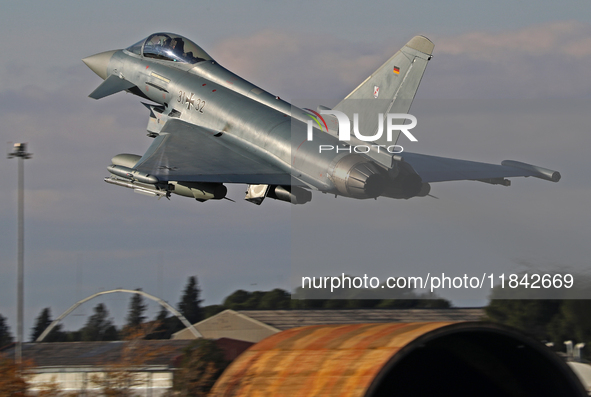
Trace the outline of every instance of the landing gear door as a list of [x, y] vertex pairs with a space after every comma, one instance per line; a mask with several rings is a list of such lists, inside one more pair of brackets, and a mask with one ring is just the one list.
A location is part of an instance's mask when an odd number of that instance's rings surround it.
[[246, 193], [245, 200], [255, 204], [260, 205], [268, 194], [270, 186], [268, 185], [253, 185], [249, 185]]

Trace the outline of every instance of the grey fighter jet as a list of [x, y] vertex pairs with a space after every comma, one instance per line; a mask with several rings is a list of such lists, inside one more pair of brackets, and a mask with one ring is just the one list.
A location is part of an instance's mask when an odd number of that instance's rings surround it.
[[561, 178], [558, 172], [508, 159], [497, 165], [397, 151], [396, 141], [401, 132], [414, 139], [404, 119], [413, 119], [408, 112], [434, 47], [426, 37], [416, 36], [332, 109], [320, 106], [315, 110], [297, 108], [243, 79], [221, 66], [199, 46], [187, 38], [172, 33], [156, 33], [125, 49], [104, 52], [83, 59], [84, 63], [104, 80], [89, 96], [95, 100], [125, 90], [151, 102], [143, 104], [149, 109], [148, 136], [155, 139], [144, 155], [120, 154], [113, 157], [106, 182], [158, 197], [168, 197], [173, 193], [201, 201], [226, 198], [227, 190], [224, 184], [248, 184], [246, 199], [259, 205], [267, 197], [301, 205], [311, 200], [312, 190], [359, 199], [386, 197], [404, 199], [429, 195], [431, 183], [458, 180], [472, 180], [509, 186], [508, 177], [531, 176], [555, 182]]

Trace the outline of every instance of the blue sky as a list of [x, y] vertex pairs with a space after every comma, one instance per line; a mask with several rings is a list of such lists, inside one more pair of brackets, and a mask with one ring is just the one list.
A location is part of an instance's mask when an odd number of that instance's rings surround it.
[[[119, 287], [143, 289], [176, 305], [188, 276], [198, 275], [206, 305], [218, 303], [236, 289], [290, 288], [292, 274], [320, 263], [345, 271], [409, 274], [418, 267], [462, 272], [567, 267], [583, 271], [589, 267], [590, 201], [588, 103], [591, 91], [588, 67], [591, 57], [591, 26], [583, 16], [589, 14], [583, 2], [568, 2], [558, 8], [555, 2], [434, 2], [286, 1], [155, 2], [3, 2], [0, 27], [6, 50], [0, 61], [0, 112], [2, 142], [28, 141], [35, 158], [26, 163], [25, 335], [43, 307], [51, 307], [54, 318], [78, 300], [98, 291]], [[339, 215], [325, 210], [329, 198], [316, 195], [311, 203], [298, 208], [268, 199], [260, 208], [242, 200], [244, 186], [230, 187], [231, 201], [199, 203], [179, 197], [158, 201], [103, 183], [110, 157], [119, 153], [143, 153], [152, 141], [144, 135], [148, 114], [138, 98], [122, 93], [97, 101], [86, 97], [101, 81], [80, 61], [84, 56], [128, 46], [155, 31], [173, 31], [194, 40], [225, 67], [282, 98], [302, 106], [308, 97], [331, 107], [346, 95], [415, 34], [427, 35], [436, 45], [411, 113], [420, 121], [415, 131], [420, 141], [408, 147], [411, 151], [497, 163], [510, 158], [560, 170], [564, 179], [557, 184], [529, 179], [516, 179], [510, 189], [467, 181], [433, 186], [432, 193], [440, 199], [384, 200], [369, 203], [339, 198]], [[0, 241], [0, 310], [15, 331], [16, 281], [16, 160], [5, 160], [1, 169], [0, 216], [3, 237]], [[116, 321], [121, 323], [130, 297], [120, 295], [104, 298]], [[486, 292], [453, 298], [457, 304], [483, 304]], [[68, 318], [66, 328], [80, 327], [84, 316]], [[354, 235], [356, 250], [343, 240]], [[87, 315], [96, 301], [77, 312]]]

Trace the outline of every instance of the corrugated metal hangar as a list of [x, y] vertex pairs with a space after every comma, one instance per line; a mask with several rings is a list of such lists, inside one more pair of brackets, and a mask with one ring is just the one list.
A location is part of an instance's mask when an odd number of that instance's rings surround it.
[[542, 344], [509, 328], [486, 323], [437, 323], [320, 325], [290, 329], [276, 334], [253, 346], [236, 359], [217, 382], [210, 395], [215, 397], [284, 396], [396, 397], [449, 396], [513, 397], [546, 396], [587, 396], [583, 386], [564, 361]]

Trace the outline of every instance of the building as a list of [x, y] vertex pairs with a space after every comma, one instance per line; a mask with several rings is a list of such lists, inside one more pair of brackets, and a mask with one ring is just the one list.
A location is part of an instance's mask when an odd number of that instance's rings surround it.
[[[255, 343], [267, 337], [282, 331], [298, 327], [312, 325], [379, 323], [447, 322], [481, 321], [485, 314], [483, 308], [453, 308], [449, 309], [366, 309], [344, 310], [247, 310], [241, 311], [227, 310], [193, 325], [206, 338], [231, 338]], [[174, 333], [171, 339], [178, 340], [195, 339], [194, 335], [187, 329]]]
[[418, 322], [414, 323], [388, 323], [315, 325], [289, 329], [273, 335], [248, 349], [231, 364], [217, 381], [209, 395], [213, 397], [304, 396], [372, 397], [395, 396], [473, 396], [486, 397], [509, 396], [588, 396], [576, 375], [563, 360], [542, 343], [514, 329], [502, 325], [484, 322]]
[[[149, 397], [158, 397], [172, 388], [175, 369], [179, 367], [184, 349], [191, 344], [192, 340], [138, 340], [136, 341], [31, 343], [23, 343], [23, 361], [31, 364], [30, 392], [37, 393], [47, 384], [54, 383], [58, 389], [66, 393], [75, 392], [82, 396], [91, 396], [101, 389], [101, 385], [104, 380], [117, 378], [121, 382], [127, 382], [134, 396]], [[253, 343], [222, 338], [214, 341], [223, 351], [227, 360], [232, 361]], [[14, 345], [0, 351], [9, 357], [14, 357]]]

